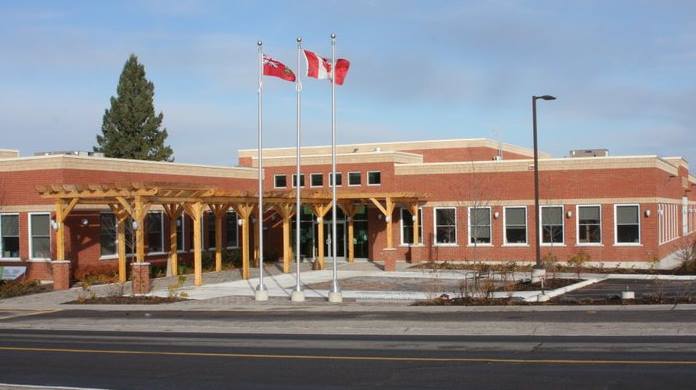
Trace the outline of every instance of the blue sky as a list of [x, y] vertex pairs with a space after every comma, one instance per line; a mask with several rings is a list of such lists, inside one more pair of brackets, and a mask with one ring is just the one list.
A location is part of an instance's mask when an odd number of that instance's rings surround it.
[[[266, 53], [295, 68], [295, 37], [302, 35], [306, 48], [330, 55], [329, 33], [337, 33], [337, 55], [352, 60], [345, 86], [337, 88], [338, 142], [343, 143], [447, 138], [498, 137], [509, 143], [531, 146], [531, 95], [553, 93], [559, 100], [540, 103], [540, 148], [557, 156], [565, 156], [570, 148], [605, 147], [613, 154], [681, 155], [696, 163], [696, 2], [690, 1], [436, 1], [183, 1], [146, 0], [111, 2], [79, 1], [4, 1], [0, 3], [0, 148], [17, 148], [25, 155], [42, 150], [91, 150], [124, 63], [130, 53], [138, 55], [156, 89], [156, 109], [162, 112], [177, 162], [235, 165], [237, 149], [256, 147], [256, 40], [264, 40]], [[295, 92], [292, 84], [269, 77], [265, 83], [265, 146], [295, 146]], [[326, 81], [305, 80], [303, 98], [304, 144], [313, 145], [330, 143], [330, 87]]]

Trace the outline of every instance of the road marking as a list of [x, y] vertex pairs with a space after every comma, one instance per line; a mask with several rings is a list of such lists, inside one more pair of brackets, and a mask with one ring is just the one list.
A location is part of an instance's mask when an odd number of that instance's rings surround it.
[[18, 318], [22, 317], [26, 317], [57, 312], [63, 309], [52, 309], [50, 310], [8, 310], [11, 314], [4, 316], [0, 317], [0, 321], [3, 320]]
[[5, 383], [0, 383], [0, 386], [8, 387], [14, 389], [40, 389], [63, 390], [104, 390], [106, 389], [94, 388], [73, 387], [59, 386], [34, 385], [15, 384]]
[[696, 365], [696, 361], [646, 360], [592, 360], [570, 359], [520, 359], [498, 358], [461, 358], [453, 357], [449, 358], [427, 357], [362, 356], [314, 355], [268, 354], [252, 354], [238, 353], [194, 352], [146, 351], [85, 349], [55, 348], [20, 347], [0, 346], [0, 350], [9, 351], [32, 352], [52, 352], [98, 354], [133, 355], [168, 356], [199, 357], [215, 357], [238, 358], [264, 359], [311, 360], [337, 360], [360, 361], [395, 361], [418, 362], [452, 362], [485, 363], [532, 364], [558, 364], [581, 365]]

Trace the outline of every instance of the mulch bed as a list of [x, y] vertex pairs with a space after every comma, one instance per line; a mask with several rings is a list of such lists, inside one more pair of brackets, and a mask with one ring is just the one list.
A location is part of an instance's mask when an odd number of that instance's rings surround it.
[[430, 300], [414, 302], [411, 306], [496, 306], [519, 305], [530, 305], [530, 303], [509, 298], [499, 298], [501, 299], [485, 298], [460, 297], [456, 298], [448, 298], [450, 299], [437, 298]]
[[176, 297], [167, 297], [145, 296], [111, 296], [107, 297], [97, 297], [71, 301], [65, 304], [162, 304], [184, 301], [187, 299]]
[[[529, 281], [520, 281], [513, 285], [502, 287], [495, 291], [537, 291], [542, 290], [542, 286], [540, 282], [532, 283]], [[555, 278], [551, 278], [544, 281], [543, 290], [551, 290], [560, 288], [564, 287], [583, 281], [582, 279], [569, 279]]]
[[566, 297], [562, 296], [552, 299], [547, 303], [565, 305], [629, 305], [652, 304], [691, 304], [696, 303], [696, 296], [670, 297], [662, 297], [650, 295], [642, 295], [638, 296], [633, 300], [622, 300], [620, 295], [613, 295], [602, 298], [588, 297], [577, 298], [575, 297]]

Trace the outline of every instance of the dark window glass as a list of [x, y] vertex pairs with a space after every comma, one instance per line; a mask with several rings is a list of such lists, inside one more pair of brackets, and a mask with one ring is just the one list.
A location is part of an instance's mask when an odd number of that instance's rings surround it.
[[563, 243], [563, 207], [544, 207], [541, 209], [542, 239], [542, 243]]
[[2, 238], [1, 242], [2, 256], [4, 258], [19, 258], [19, 215], [0, 215], [0, 235]]
[[286, 188], [287, 186], [287, 177], [284, 175], [278, 175], [274, 176], [274, 187], [277, 188]]
[[[306, 175], [302, 174], [300, 176], [300, 186], [303, 187], [305, 186], [305, 176]], [[297, 179], [297, 175], [295, 174], [293, 174], [293, 176], [291, 186], [294, 187], [296, 186]]]
[[[336, 173], [337, 183], [338, 187], [342, 185], [342, 174], [340, 173]], [[329, 174], [329, 182], [330, 186], [333, 186], [333, 176], [330, 172]]]
[[227, 247], [237, 247], [238, 245], [237, 235], [238, 229], [237, 215], [236, 212], [228, 211], [225, 216], [226, 238], [225, 242]]
[[601, 243], [601, 212], [599, 206], [578, 206], [578, 243]]
[[616, 225], [617, 237], [616, 239], [617, 243], [640, 243], [640, 231], [639, 210], [639, 206], [616, 206]]
[[114, 214], [101, 214], [100, 219], [100, 236], [101, 256], [117, 255], [117, 233], [116, 220]]
[[318, 187], [323, 186], [323, 174], [311, 174], [311, 186], [314, 187]]
[[207, 242], [208, 248], [216, 248], [215, 221], [215, 215], [209, 211], [204, 214], [205, 226], [205, 234], [207, 237]]
[[185, 226], [185, 222], [186, 218], [182, 214], [177, 220], [176, 226], [177, 240], [177, 251], [181, 251], [185, 250], [184, 239]]
[[526, 213], [526, 208], [521, 207], [517, 208], [505, 208], [505, 227], [506, 243], [511, 244], [525, 244], [527, 240]]
[[470, 208], [470, 243], [475, 244], [491, 244], [491, 217], [489, 208]]
[[50, 246], [50, 216], [47, 214], [32, 214], [30, 222], [31, 224], [31, 254], [33, 258], [42, 258], [46, 259], [51, 257]]
[[[412, 213], [407, 209], [401, 209], [401, 222], [402, 230], [401, 235], [403, 244], [413, 244], [413, 225], [414, 223]], [[423, 210], [419, 208], [419, 239], [418, 243], [421, 244], [423, 243]]]
[[381, 172], [377, 171], [372, 171], [374, 172], [368, 172], [368, 185], [377, 185], [381, 184]]
[[147, 247], [146, 249], [148, 253], [163, 252], [162, 241], [163, 237], [162, 222], [162, 213], [156, 212], [158, 213], [148, 213], [146, 219], [146, 239]]
[[436, 243], [449, 244], [456, 244], [456, 209], [451, 209], [436, 209], [435, 214], [436, 238]]
[[348, 184], [352, 186], [362, 185], [361, 184], [361, 176], [360, 172], [352, 172], [348, 173]]

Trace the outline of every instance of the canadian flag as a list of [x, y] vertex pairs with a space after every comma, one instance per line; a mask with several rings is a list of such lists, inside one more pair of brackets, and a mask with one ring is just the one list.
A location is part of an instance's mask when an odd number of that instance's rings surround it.
[[278, 77], [284, 80], [289, 81], [295, 81], [296, 77], [292, 70], [282, 63], [268, 56], [263, 55], [263, 75], [273, 76]]
[[[304, 50], [307, 68], [307, 77], [319, 79], [327, 79], [331, 80], [333, 78], [332, 65], [330, 60], [319, 56], [314, 52], [308, 50]], [[339, 85], [343, 84], [347, 73], [349, 69], [350, 63], [348, 60], [340, 58], [336, 60], [335, 84]]]

